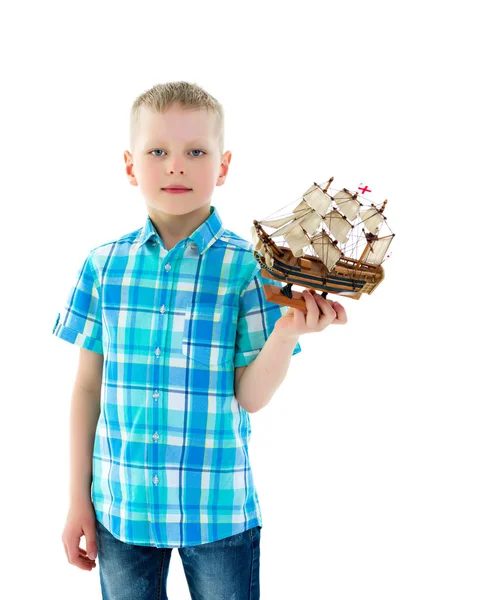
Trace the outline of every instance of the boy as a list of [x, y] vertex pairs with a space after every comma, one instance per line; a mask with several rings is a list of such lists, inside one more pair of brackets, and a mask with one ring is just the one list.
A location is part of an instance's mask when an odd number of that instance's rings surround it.
[[[262, 517], [249, 463], [248, 444], [251, 430], [249, 414], [265, 406], [285, 376], [291, 355], [300, 352], [299, 334], [320, 330], [332, 322], [345, 322], [345, 313], [321, 297], [304, 292], [308, 308], [307, 320], [302, 311], [267, 302], [262, 287], [264, 283], [282, 284], [262, 277], [250, 243], [223, 227], [217, 208], [209, 205], [214, 187], [225, 183], [232, 152], [223, 152], [223, 109], [216, 99], [194, 84], [175, 82], [155, 86], [136, 99], [131, 110], [130, 151], [124, 154], [129, 183], [140, 187], [149, 214], [143, 227], [91, 250], [80, 269], [63, 311], [58, 314], [53, 334], [80, 347], [79, 367], [72, 398], [70, 507], [62, 539], [69, 562], [85, 570], [93, 569], [98, 549], [102, 595], [109, 600], [166, 598], [166, 582], [172, 549], [178, 547], [192, 599], [259, 598], [259, 548]], [[86, 551], [78, 546], [82, 534], [86, 536]], [[174, 191], [171, 186], [184, 186], [184, 191]]]

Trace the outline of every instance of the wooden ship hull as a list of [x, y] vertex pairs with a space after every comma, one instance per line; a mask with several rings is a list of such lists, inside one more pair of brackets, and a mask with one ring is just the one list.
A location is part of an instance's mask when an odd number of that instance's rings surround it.
[[[363, 293], [371, 294], [384, 278], [384, 270], [382, 266], [370, 264], [348, 257], [341, 257], [332, 270], [328, 271], [319, 258], [311, 255], [306, 255], [296, 258], [288, 247], [279, 247], [269, 241], [274, 253], [274, 263], [272, 267], [267, 266], [262, 255], [255, 251], [254, 256], [262, 268], [261, 273], [264, 277], [284, 282], [290, 285], [298, 285], [323, 291], [323, 297], [328, 293], [340, 295], [358, 300]], [[270, 286], [264, 285], [265, 293], [268, 300], [274, 301], [274, 297], [282, 290], [277, 286]], [[280, 303], [296, 305], [296, 302], [288, 302], [288, 298], [282, 295]]]

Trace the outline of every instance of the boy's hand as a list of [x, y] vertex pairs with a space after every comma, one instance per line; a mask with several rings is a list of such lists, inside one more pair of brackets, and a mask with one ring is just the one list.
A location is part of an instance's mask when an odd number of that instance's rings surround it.
[[[83, 570], [87, 570], [91, 571], [96, 566], [96, 562], [87, 556], [93, 552], [95, 557], [97, 556], [96, 533], [96, 515], [91, 501], [87, 500], [85, 502], [72, 504], [70, 507], [62, 537], [62, 540], [69, 563], [78, 567]], [[86, 551], [80, 547], [80, 538], [84, 535], [86, 538]]]
[[331, 301], [324, 298], [313, 289], [301, 291], [306, 303], [306, 312], [296, 308], [290, 307], [286, 314], [276, 321], [274, 328], [278, 335], [286, 339], [297, 338], [301, 335], [307, 333], [322, 332], [329, 324], [343, 324], [347, 323], [347, 316], [344, 307], [338, 302]]

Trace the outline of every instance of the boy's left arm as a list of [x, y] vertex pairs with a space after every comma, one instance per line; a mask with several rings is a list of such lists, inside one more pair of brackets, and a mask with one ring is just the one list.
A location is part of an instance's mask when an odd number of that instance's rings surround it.
[[284, 379], [288, 370], [293, 350], [298, 340], [299, 336], [288, 339], [283, 339], [275, 328], [270, 335], [257, 357], [247, 367], [236, 367], [235, 372], [235, 395], [238, 402], [247, 412], [252, 413], [261, 409], [269, 402], [273, 395]]
[[273, 395], [284, 379], [288, 370], [293, 350], [300, 336], [305, 333], [321, 332], [330, 324], [345, 324], [347, 320], [345, 309], [340, 303], [327, 300], [313, 290], [303, 290], [302, 294], [306, 303], [306, 311], [290, 307], [287, 313], [276, 322], [273, 330], [257, 357], [247, 367], [236, 367], [235, 372], [235, 395], [238, 402], [248, 413], [256, 412], [268, 404]]

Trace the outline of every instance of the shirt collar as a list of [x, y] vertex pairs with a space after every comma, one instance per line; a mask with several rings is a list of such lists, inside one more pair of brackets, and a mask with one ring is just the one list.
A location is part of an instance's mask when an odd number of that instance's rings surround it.
[[[207, 220], [202, 223], [187, 239], [195, 243], [201, 255], [222, 235], [225, 230], [218, 212], [215, 206], [210, 205], [210, 215]], [[164, 245], [148, 214], [145, 224], [140, 231], [136, 241], [139, 247], [153, 238], [164, 247]]]

